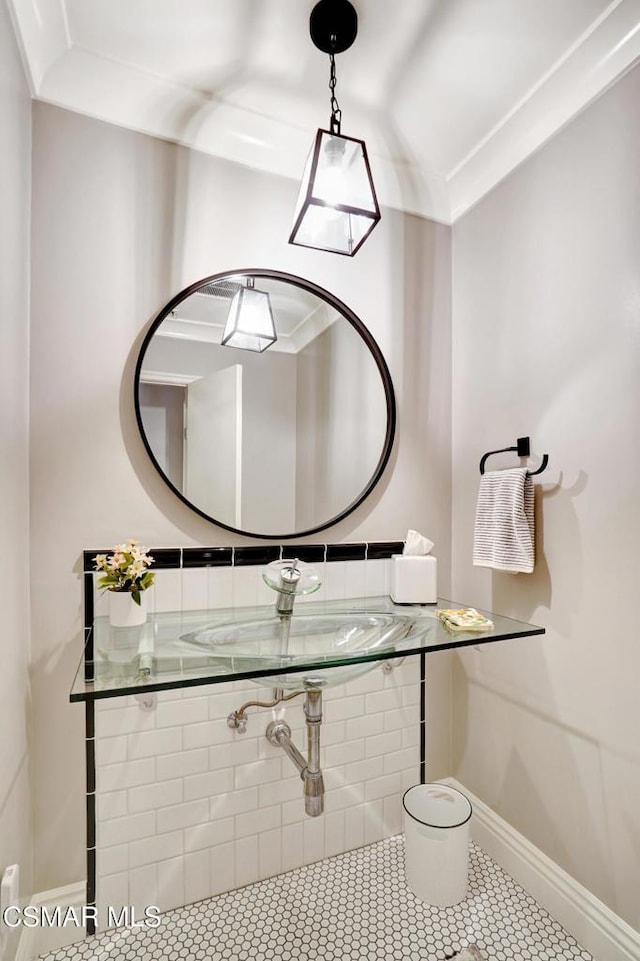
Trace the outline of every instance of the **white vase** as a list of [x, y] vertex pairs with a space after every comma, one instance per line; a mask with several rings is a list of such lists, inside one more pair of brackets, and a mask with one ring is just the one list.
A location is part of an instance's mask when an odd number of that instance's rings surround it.
[[134, 601], [131, 593], [124, 591], [109, 591], [109, 622], [112, 627], [135, 627], [145, 623], [147, 617], [145, 592], [140, 592], [141, 604], [139, 605]]

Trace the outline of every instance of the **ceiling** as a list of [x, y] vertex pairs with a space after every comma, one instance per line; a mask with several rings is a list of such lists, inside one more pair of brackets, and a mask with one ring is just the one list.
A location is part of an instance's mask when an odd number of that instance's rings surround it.
[[[640, 0], [392, 0], [353, 0], [359, 15], [359, 34], [353, 48], [337, 56], [338, 96], [343, 113], [342, 132], [366, 141], [380, 202], [450, 224], [632, 65], [640, 55]], [[313, 47], [307, 31], [311, 0], [8, 0], [35, 97], [88, 115], [174, 141], [259, 169], [299, 180], [315, 129], [329, 122], [328, 58]]]

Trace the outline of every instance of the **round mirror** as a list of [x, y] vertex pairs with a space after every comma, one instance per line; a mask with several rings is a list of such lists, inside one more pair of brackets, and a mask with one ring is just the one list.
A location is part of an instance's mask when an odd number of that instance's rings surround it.
[[210, 276], [179, 293], [159, 314], [144, 339], [137, 362], [135, 378], [136, 414], [143, 441], [156, 468], [175, 493], [194, 510], [223, 528], [254, 537], [279, 539], [315, 533], [344, 518], [364, 500], [378, 481], [390, 455], [395, 431], [395, 400], [389, 370], [373, 337], [352, 311], [331, 294], [309, 281], [276, 271], [252, 270]]

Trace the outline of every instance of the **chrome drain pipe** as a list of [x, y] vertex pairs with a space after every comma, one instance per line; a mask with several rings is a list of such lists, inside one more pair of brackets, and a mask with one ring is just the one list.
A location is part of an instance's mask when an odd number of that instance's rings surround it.
[[307, 728], [307, 760], [291, 740], [291, 730], [288, 724], [282, 720], [271, 721], [266, 730], [267, 740], [273, 745], [282, 748], [295, 765], [304, 784], [305, 812], [312, 817], [322, 815], [324, 808], [324, 785], [320, 762], [320, 728], [322, 720], [322, 692], [317, 690], [308, 690], [306, 694], [304, 709]]

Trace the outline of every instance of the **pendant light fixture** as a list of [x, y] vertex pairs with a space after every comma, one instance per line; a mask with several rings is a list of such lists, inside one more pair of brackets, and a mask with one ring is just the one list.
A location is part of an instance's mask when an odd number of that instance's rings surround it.
[[294, 226], [288, 242], [292, 244], [353, 256], [380, 219], [380, 212], [375, 192], [365, 142], [341, 134], [341, 111], [336, 96], [336, 78], [335, 55], [349, 48], [357, 36], [357, 13], [349, 0], [320, 0], [313, 9], [310, 18], [310, 34], [314, 45], [329, 56], [330, 66], [331, 115], [329, 129], [319, 129], [308, 157], [298, 198]]
[[221, 343], [226, 346], [262, 352], [275, 343], [277, 339], [270, 300], [268, 292], [255, 289], [253, 277], [248, 277], [246, 287], [241, 287], [233, 296]]

